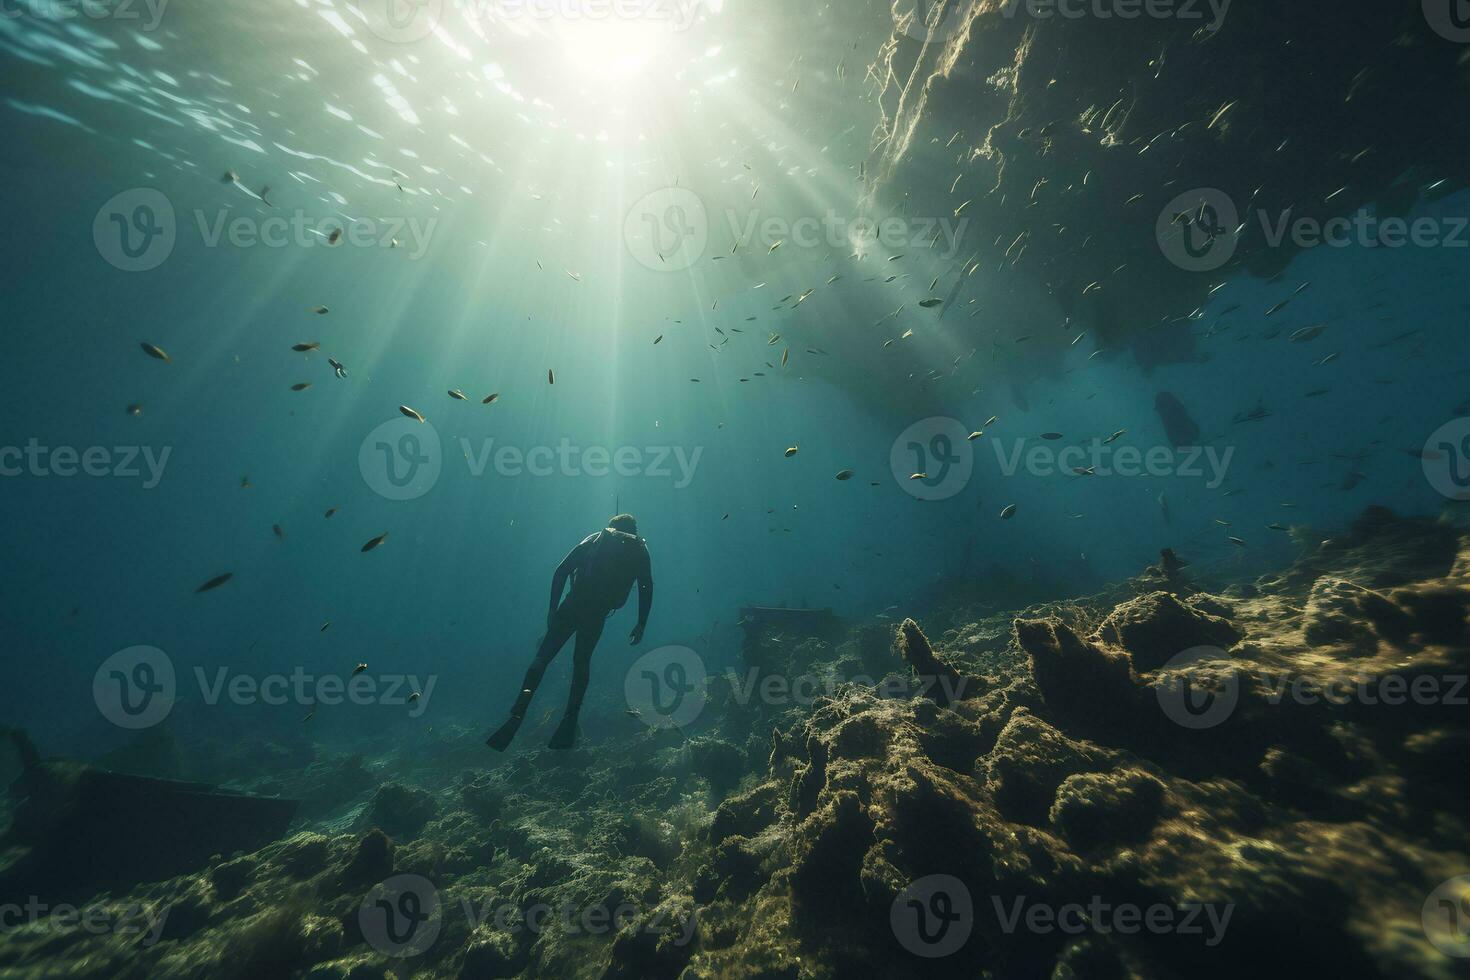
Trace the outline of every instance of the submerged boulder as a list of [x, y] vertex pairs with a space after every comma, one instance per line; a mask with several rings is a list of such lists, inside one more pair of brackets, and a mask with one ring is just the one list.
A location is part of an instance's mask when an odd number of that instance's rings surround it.
[[1117, 606], [1098, 629], [1097, 639], [1129, 651], [1135, 670], [1142, 672], [1155, 670], [1186, 649], [1203, 646], [1228, 648], [1240, 640], [1241, 634], [1228, 620], [1181, 601], [1170, 593], [1161, 591], [1143, 595]]
[[372, 798], [365, 815], [367, 821], [372, 825], [380, 828], [391, 837], [413, 837], [438, 813], [438, 807], [432, 795], [425, 790], [393, 783], [387, 783], [380, 786]]

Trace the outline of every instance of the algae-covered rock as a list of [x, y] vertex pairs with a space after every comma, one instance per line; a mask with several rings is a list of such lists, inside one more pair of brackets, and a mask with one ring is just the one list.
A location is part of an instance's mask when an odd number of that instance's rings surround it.
[[425, 790], [393, 783], [387, 783], [380, 786], [374, 795], [365, 814], [367, 824], [380, 828], [391, 837], [412, 837], [422, 830], [425, 824], [437, 814], [438, 806], [432, 795]]
[[1108, 616], [1098, 631], [1098, 636], [1102, 641], [1127, 650], [1137, 671], [1153, 671], [1187, 649], [1204, 646], [1228, 648], [1241, 639], [1241, 634], [1228, 620], [1205, 611], [1198, 606], [1184, 603], [1170, 593], [1161, 591], [1143, 595], [1120, 605]]
[[672, 896], [643, 916], [621, 928], [613, 942], [611, 961], [601, 976], [605, 980], [677, 980], [691, 956], [698, 936], [697, 912], [692, 899], [686, 896]]
[[1157, 821], [1164, 796], [1164, 785], [1159, 779], [1137, 769], [1123, 769], [1105, 773], [1082, 773], [1069, 776], [1059, 786], [1049, 813], [1049, 821], [1074, 848], [1085, 850], [1102, 846], [1117, 847], [1148, 837]]

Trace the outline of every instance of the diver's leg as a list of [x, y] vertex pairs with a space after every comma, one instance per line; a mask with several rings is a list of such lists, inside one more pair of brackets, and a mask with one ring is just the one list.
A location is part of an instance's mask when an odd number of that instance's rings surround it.
[[508, 719], [499, 729], [488, 738], [486, 744], [497, 751], [503, 751], [514, 737], [548, 666], [570, 637], [576, 626], [575, 620], [559, 609], [526, 673]]
[[573, 672], [565, 714], [548, 746], [554, 749], [570, 749], [575, 743], [577, 721], [584, 696], [590, 680], [590, 660], [605, 625], [605, 613], [583, 618], [578, 627], [574, 655]]

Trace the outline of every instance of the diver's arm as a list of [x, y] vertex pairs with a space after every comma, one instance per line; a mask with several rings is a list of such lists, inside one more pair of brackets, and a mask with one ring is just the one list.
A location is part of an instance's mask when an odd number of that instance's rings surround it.
[[638, 621], [630, 635], [630, 639], [633, 645], [639, 644], [643, 636], [653, 600], [653, 583], [651, 573], [651, 562], [645, 547], [640, 573], [638, 577], [639, 599], [639, 612]]
[[551, 586], [550, 601], [547, 620], [549, 628], [565, 588], [566, 582], [572, 570], [578, 565], [589, 541], [585, 540], [571, 550], [555, 570]]

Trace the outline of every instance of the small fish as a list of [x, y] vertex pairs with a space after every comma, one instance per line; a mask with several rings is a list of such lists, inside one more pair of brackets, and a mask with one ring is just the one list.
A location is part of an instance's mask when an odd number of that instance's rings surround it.
[[421, 692], [414, 691], [410, 694], [407, 700], [411, 703], [420, 700], [421, 696]]
[[917, 472], [910, 475], [909, 479], [910, 481], [927, 479], [928, 475], [926, 472]]
[[329, 245], [334, 246], [340, 242], [343, 233], [341, 228], [335, 228], [329, 235], [327, 240]]
[[425, 417], [415, 410], [405, 405], [399, 405], [399, 411], [406, 417], [411, 418], [421, 423], [426, 421]]
[[847, 481], [854, 475], [854, 471], [851, 469], [844, 469], [835, 474], [835, 479], [839, 481]]
[[243, 489], [251, 488], [252, 485], [247, 474], [242, 476], [240, 480], [239, 487]]
[[1294, 342], [1304, 342], [1312, 340], [1321, 334], [1327, 327], [1327, 323], [1320, 323], [1310, 326], [1301, 328], [1293, 332], [1289, 336], [1289, 341]]
[[1241, 538], [1234, 536], [1226, 536], [1229, 541], [1237, 546], [1242, 547], [1246, 546], [1246, 542]]
[[499, 393], [493, 393], [488, 395], [482, 400], [482, 404], [487, 405], [492, 404], [498, 400], [500, 396]]
[[547, 375], [548, 385], [554, 385], [555, 381], [554, 374], [552, 370], [548, 368]]
[[213, 590], [227, 583], [232, 578], [233, 573], [227, 572], [210, 579], [196, 589], [196, 594]]
[[134, 417], [137, 417], [141, 415], [143, 406], [140, 402], [127, 405], [126, 410], [127, 414]]
[[323, 517], [329, 519], [337, 513], [339, 508], [335, 506], [328, 508]]
[[653, 340], [653, 344], [656, 345], [660, 343], [664, 335], [660, 334]]
[[278, 539], [284, 540], [284, 534], [280, 524], [273, 524], [272, 527], [273, 532]]
[[309, 312], [319, 315], [324, 315], [330, 312], [328, 307], [321, 305], [316, 306], [308, 309]]
[[169, 355], [160, 348], [152, 344], [145, 342], [141, 342], [140, 347], [149, 356], [167, 363], [171, 363], [171, 359]]
[[799, 446], [791, 446], [785, 450], [784, 455], [787, 459], [793, 457], [799, 452]]
[[352, 676], [356, 676], [368, 670], [368, 664], [364, 662], [359, 662], [354, 668], [352, 672]]
[[988, 428], [992, 425], [998, 420], [998, 416], [992, 416], [983, 424], [982, 430]]
[[361, 552], [365, 553], [373, 550], [383, 543], [389, 535], [386, 532], [373, 538], [364, 544], [361, 548]]
[[1081, 476], [1090, 476], [1095, 475], [1095, 466], [1089, 467], [1074, 467], [1073, 470], [1074, 474]]
[[1006, 521], [1015, 515], [1017, 509], [1017, 505], [1013, 503], [1006, 506], [1000, 513], [999, 518]]
[[345, 366], [334, 358], [329, 357], [328, 360], [331, 367], [332, 367], [337, 378], [341, 379], [346, 377], [346, 373]]
[[448, 392], [449, 396], [457, 400], [467, 400], [467, 396], [459, 389], [449, 389]]
[[1267, 525], [1268, 529], [1279, 531], [1289, 531], [1289, 527], [1274, 522]]
[[231, 170], [227, 170], [221, 178], [221, 182], [229, 184], [237, 183], [240, 179], [238, 174]]
[[931, 298], [920, 301], [919, 304], [922, 308], [932, 308], [943, 304], [943, 300], [934, 298]]
[[302, 720], [303, 723], [311, 721], [315, 714], [315, 709], [312, 709]]
[[984, 435], [983, 430], [972, 431], [967, 437], [967, 440], [973, 441]]
[[312, 386], [310, 382], [299, 382], [292, 385], [290, 390], [297, 392], [304, 391]]
[[1045, 440], [1054, 441], [1062, 439], [1063, 435], [1057, 432], [1046, 432], [1041, 434], [1041, 438]]
[[332, 625], [332, 621], [328, 620], [329, 621], [325, 621], [319, 629], [319, 632], [324, 632]]
[[316, 351], [320, 349], [320, 342], [308, 342], [306, 343], [299, 343], [292, 346], [292, 350], [298, 352], [305, 352]]
[[1113, 433], [1103, 441], [1102, 445], [1108, 445], [1115, 441], [1126, 433], [1127, 429], [1120, 429]]

